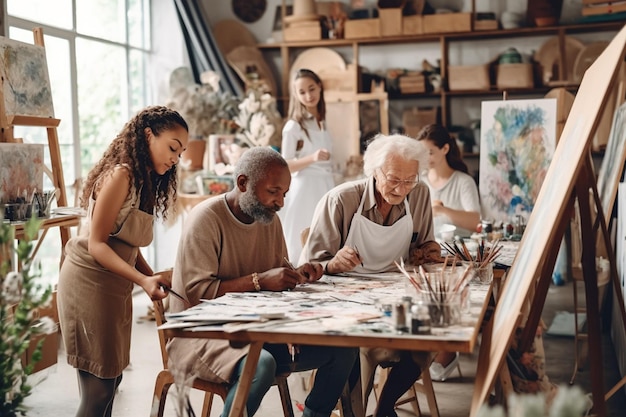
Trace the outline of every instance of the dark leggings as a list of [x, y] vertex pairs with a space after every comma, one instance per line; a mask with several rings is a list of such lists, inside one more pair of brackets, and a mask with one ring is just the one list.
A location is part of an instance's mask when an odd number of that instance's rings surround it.
[[111, 417], [113, 402], [116, 390], [122, 379], [121, 375], [115, 378], [105, 379], [99, 378], [94, 375], [82, 370], [78, 370], [78, 375], [79, 387], [81, 399], [79, 407], [75, 417]]
[[401, 361], [393, 365], [380, 395], [374, 416], [379, 417], [396, 416], [394, 409], [397, 401], [415, 382], [419, 377], [421, 373], [420, 366], [414, 362], [410, 352], [401, 351]]

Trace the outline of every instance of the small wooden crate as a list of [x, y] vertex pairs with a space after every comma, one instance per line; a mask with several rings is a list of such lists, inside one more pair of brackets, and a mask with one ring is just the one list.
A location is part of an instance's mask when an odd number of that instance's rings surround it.
[[347, 39], [370, 38], [375, 37], [381, 37], [380, 20], [377, 18], [374, 19], [364, 19], [348, 20], [345, 22], [345, 26], [344, 37]]
[[626, 11], [626, 3], [618, 1], [594, 0], [583, 0], [583, 6], [581, 12], [582, 16], [590, 16], [606, 14], [618, 13]]
[[403, 22], [402, 31], [403, 35], [418, 35], [424, 33], [423, 28], [423, 15], [412, 15], [410, 16], [403, 16]]
[[439, 107], [425, 108], [424, 107], [420, 108], [414, 107], [403, 111], [402, 118], [402, 124], [406, 135], [410, 137], [415, 138], [421, 129], [428, 124], [436, 124], [439, 120]]
[[471, 13], [444, 13], [440, 14], [423, 15], [423, 27], [424, 33], [436, 33], [459, 32], [471, 32]]
[[496, 85], [498, 89], [515, 88], [530, 88], [534, 87], [533, 65], [529, 63], [517, 63], [515, 64], [505, 64], [497, 65], [496, 76]]
[[402, 35], [403, 31], [403, 27], [402, 8], [379, 8], [380, 28], [381, 36], [398, 36]]
[[497, 30], [498, 28], [498, 21], [496, 20], [475, 20], [473, 29], [476, 31]]
[[471, 90], [489, 90], [490, 88], [489, 66], [486, 64], [484, 65], [460, 66], [448, 66], [448, 88], [450, 91]]
[[288, 42], [299, 41], [321, 40], [322, 36], [321, 26], [319, 21], [314, 21], [312, 22], [301, 22], [288, 24], [283, 31], [284, 40]]

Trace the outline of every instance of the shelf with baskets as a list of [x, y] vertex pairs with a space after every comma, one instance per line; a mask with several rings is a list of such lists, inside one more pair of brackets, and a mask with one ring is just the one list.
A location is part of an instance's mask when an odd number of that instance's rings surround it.
[[[342, 51], [351, 58], [353, 64], [360, 66], [368, 49], [379, 47], [397, 46], [406, 45], [402, 48], [415, 46], [414, 51], [418, 55], [423, 48], [437, 49], [439, 53], [442, 87], [436, 91], [412, 94], [399, 94], [395, 92], [389, 92], [388, 98], [392, 101], [400, 100], [433, 103], [440, 107], [440, 121], [447, 126], [467, 122], [458, 117], [457, 106], [466, 107], [464, 103], [469, 100], [481, 100], [486, 97], [502, 95], [506, 91], [510, 97], [541, 97], [551, 89], [557, 87], [564, 87], [575, 94], [577, 87], [577, 83], [565, 80], [569, 62], [564, 54], [569, 37], [576, 35], [589, 36], [609, 40], [624, 24], [624, 20], [603, 22], [543, 27], [532, 27], [502, 30], [491, 30], [392, 36], [349, 39], [326, 39], [311, 41], [285, 42], [258, 45], [265, 54], [274, 55], [281, 68], [282, 97], [285, 97], [283, 109], [286, 105], [289, 87], [289, 71], [293, 61], [299, 52], [313, 47], [323, 47]], [[488, 83], [481, 88], [474, 88], [466, 90], [449, 90], [451, 71], [456, 66], [468, 65], [462, 60], [468, 53], [463, 49], [483, 49], [482, 44], [503, 49], [504, 45], [515, 45], [519, 43], [535, 50], [539, 49], [548, 38], [556, 38], [554, 70], [554, 81], [545, 85], [533, 70], [532, 75], [535, 79], [525, 88], [498, 88], [493, 76], [489, 74]], [[489, 65], [485, 61], [480, 65]], [[359, 79], [357, 85], [362, 85]]]

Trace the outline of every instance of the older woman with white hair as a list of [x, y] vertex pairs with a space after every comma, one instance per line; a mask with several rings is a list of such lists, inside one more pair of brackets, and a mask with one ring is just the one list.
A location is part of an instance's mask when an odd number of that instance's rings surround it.
[[[418, 173], [428, 167], [428, 151], [423, 143], [403, 135], [378, 135], [368, 146], [364, 154], [364, 170], [365, 178], [339, 185], [327, 193], [317, 205], [308, 237], [300, 258], [300, 263], [316, 261], [323, 265], [326, 274], [335, 274], [352, 271], [364, 273], [374, 273], [396, 270], [394, 262], [401, 257], [413, 264], [441, 261], [441, 248], [434, 238], [429, 188], [421, 181]], [[427, 365], [428, 353], [415, 353], [375, 348], [361, 350], [361, 375], [363, 387], [363, 397], [366, 403], [372, 388], [375, 368], [379, 365], [392, 367], [378, 402], [374, 417], [395, 416], [394, 405], [403, 393], [420, 377], [422, 367]]]

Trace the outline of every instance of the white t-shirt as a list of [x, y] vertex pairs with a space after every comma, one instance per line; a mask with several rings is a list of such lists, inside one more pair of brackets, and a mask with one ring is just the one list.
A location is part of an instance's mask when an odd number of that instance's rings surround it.
[[[428, 181], [427, 175], [424, 175], [423, 180], [428, 186], [430, 190], [431, 200], [439, 200], [443, 202], [444, 206], [456, 210], [469, 211], [481, 213], [481, 209], [478, 191], [475, 181], [470, 175], [459, 171], [454, 171], [448, 181], [440, 188], [434, 188]], [[446, 216], [438, 216], [433, 219], [435, 230], [436, 235], [441, 224], [452, 224], [451, 220]], [[469, 236], [472, 232], [468, 230], [457, 227], [456, 234]]]

